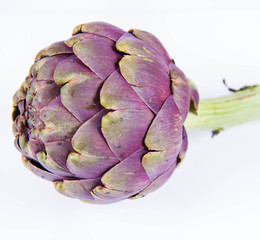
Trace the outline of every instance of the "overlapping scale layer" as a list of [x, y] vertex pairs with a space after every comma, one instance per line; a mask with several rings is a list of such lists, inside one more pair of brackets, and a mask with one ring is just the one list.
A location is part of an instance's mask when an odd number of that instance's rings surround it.
[[144, 196], [162, 186], [169, 178], [180, 161], [184, 158], [188, 143], [187, 135], [183, 125], [192, 102], [192, 109], [196, 110], [199, 98], [195, 87], [176, 66], [159, 40], [150, 33], [136, 29], [126, 32], [112, 25], [102, 22], [94, 22], [77, 26], [73, 31], [73, 35], [70, 39], [52, 44], [38, 53], [25, 81], [14, 96], [13, 126], [16, 147], [21, 151], [24, 165], [35, 174], [47, 180], [55, 182], [56, 190], [67, 196], [95, 203], [110, 203], [129, 198], [136, 198]]

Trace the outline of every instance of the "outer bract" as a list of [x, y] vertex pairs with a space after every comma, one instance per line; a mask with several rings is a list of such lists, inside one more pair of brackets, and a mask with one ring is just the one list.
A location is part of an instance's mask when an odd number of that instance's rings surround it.
[[162, 45], [157, 38], [148, 32], [137, 30], [131, 30], [127, 32], [109, 24], [101, 22], [93, 22], [76, 27], [70, 39], [52, 44], [38, 53], [32, 66], [28, 77], [14, 96], [13, 128], [16, 139], [15, 144], [22, 154], [22, 158], [26, 166], [35, 174], [47, 180], [53, 181], [58, 191], [67, 196], [98, 203], [109, 203], [128, 198], [135, 198], [143, 196], [155, 190], [165, 183], [171, 175], [179, 162], [184, 157], [187, 147], [187, 137], [183, 124], [190, 108], [190, 100], [196, 108], [198, 101], [198, 94], [195, 88], [190, 85], [182, 71], [177, 68]]

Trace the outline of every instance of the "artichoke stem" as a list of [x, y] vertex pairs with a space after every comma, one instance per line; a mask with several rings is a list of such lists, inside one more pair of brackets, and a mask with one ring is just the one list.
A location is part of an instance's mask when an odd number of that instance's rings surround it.
[[214, 135], [225, 129], [254, 120], [260, 119], [260, 85], [255, 85], [253, 86], [247, 86], [240, 89], [227, 96], [211, 99], [200, 100], [198, 108], [197, 115], [191, 112], [189, 113], [187, 118], [184, 124], [187, 130], [211, 130]]

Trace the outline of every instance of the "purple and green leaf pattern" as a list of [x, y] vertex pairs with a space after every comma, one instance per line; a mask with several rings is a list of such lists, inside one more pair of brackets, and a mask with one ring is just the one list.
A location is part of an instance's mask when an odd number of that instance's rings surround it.
[[183, 124], [192, 103], [194, 108], [198, 105], [199, 97], [196, 89], [186, 78], [182, 71], [173, 63], [164, 47], [156, 37], [150, 33], [135, 29], [126, 32], [115, 26], [102, 22], [94, 22], [80, 25], [75, 28], [70, 39], [52, 44], [38, 53], [30, 70], [29, 75], [14, 96], [13, 127], [16, 148], [22, 153], [22, 159], [26, 167], [39, 177], [54, 182], [57, 191], [69, 197], [75, 198], [94, 203], [111, 203], [125, 199], [142, 197], [162, 186], [171, 176], [179, 161], [183, 159], [188, 146], [187, 135]]

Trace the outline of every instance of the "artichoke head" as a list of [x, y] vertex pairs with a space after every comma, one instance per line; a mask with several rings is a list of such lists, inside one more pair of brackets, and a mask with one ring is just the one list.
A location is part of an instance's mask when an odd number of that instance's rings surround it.
[[199, 98], [196, 88], [188, 81], [183, 73], [170, 58], [166, 50], [157, 38], [150, 33], [134, 29], [126, 32], [115, 26], [102, 22], [94, 22], [77, 26], [74, 30], [72, 37], [65, 41], [57, 42], [44, 49], [38, 53], [28, 75], [20, 88], [14, 95], [13, 130], [15, 137], [15, 145], [22, 154], [22, 159], [26, 167], [35, 174], [54, 183], [57, 190], [66, 196], [96, 203], [110, 203], [129, 198], [135, 198], [144, 196], [162, 186], [169, 178], [178, 164], [184, 157], [188, 145], [186, 132], [183, 126], [191, 105], [197, 107]]

